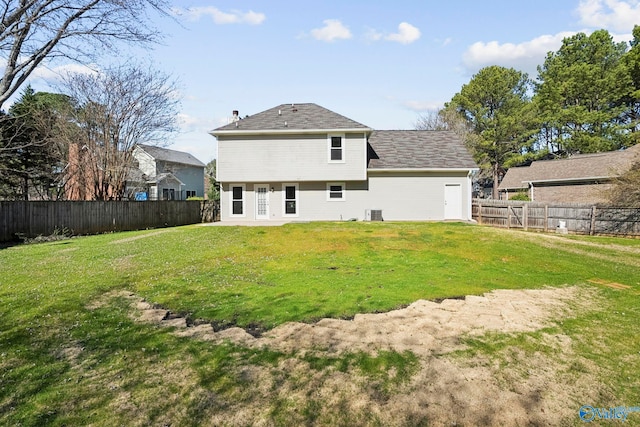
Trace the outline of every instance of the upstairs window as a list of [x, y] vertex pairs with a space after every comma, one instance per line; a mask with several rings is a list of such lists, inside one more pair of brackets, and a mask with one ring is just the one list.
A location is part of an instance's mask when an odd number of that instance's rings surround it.
[[344, 162], [344, 135], [329, 135], [329, 162]]

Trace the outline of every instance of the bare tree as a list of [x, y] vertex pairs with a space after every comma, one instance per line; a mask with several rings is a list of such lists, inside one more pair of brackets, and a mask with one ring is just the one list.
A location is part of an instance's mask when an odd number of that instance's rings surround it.
[[157, 42], [160, 34], [149, 25], [147, 12], [151, 9], [164, 14], [168, 6], [167, 0], [0, 0], [0, 54], [6, 62], [0, 82], [0, 107], [21, 86], [32, 72], [47, 59], [63, 58], [78, 62], [90, 61], [106, 50], [114, 53], [118, 41], [146, 44]]
[[438, 109], [436, 110], [429, 110], [423, 115], [419, 116], [414, 124], [414, 128], [418, 130], [431, 130], [440, 131], [449, 130], [455, 132], [465, 143], [470, 136], [471, 131], [467, 122], [454, 112], [448, 109]]
[[414, 124], [414, 128], [417, 130], [434, 130], [436, 131], [449, 130], [449, 124], [445, 119], [442, 114], [444, 110], [440, 109], [436, 110], [429, 110], [424, 114], [418, 117]]
[[631, 207], [640, 208], [640, 158], [639, 156], [628, 171], [612, 180], [612, 184], [606, 195], [610, 203], [615, 206]]
[[65, 78], [61, 88], [63, 92], [71, 97], [76, 103], [74, 119], [77, 126], [66, 136], [70, 149], [68, 191], [67, 197], [77, 199], [109, 200], [125, 198], [127, 177], [133, 164], [132, 151], [136, 144], [162, 145], [171, 133], [177, 130], [178, 93], [176, 83], [168, 76], [151, 69], [143, 69], [136, 66], [127, 65], [109, 69], [97, 74], [72, 74]]

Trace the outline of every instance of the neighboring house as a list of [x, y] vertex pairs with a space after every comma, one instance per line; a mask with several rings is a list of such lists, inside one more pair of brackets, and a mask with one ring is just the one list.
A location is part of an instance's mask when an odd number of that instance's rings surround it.
[[530, 200], [539, 202], [590, 203], [601, 203], [606, 202], [606, 192], [610, 187], [611, 179], [628, 171], [635, 161], [640, 161], [640, 144], [624, 150], [589, 154], [575, 155], [562, 159], [531, 162], [531, 166], [523, 167], [515, 167], [508, 170], [499, 186], [500, 199], [509, 199], [515, 194], [525, 192]]
[[134, 148], [133, 155], [138, 164], [139, 174], [132, 170], [130, 188], [136, 188], [138, 194], [145, 192], [148, 200], [185, 200], [190, 197], [204, 197], [204, 164], [189, 153], [154, 146], [139, 144]]
[[478, 168], [461, 141], [453, 132], [425, 131], [377, 131], [315, 104], [284, 104], [240, 120], [237, 110], [232, 123], [209, 132], [218, 140], [217, 165], [217, 180], [221, 186], [221, 220], [347, 220], [351, 219], [418, 220], [471, 219], [471, 173]]

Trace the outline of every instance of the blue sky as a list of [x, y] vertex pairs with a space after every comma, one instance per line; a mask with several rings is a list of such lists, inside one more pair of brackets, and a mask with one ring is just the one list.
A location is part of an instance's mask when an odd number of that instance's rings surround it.
[[[617, 41], [629, 41], [634, 24], [640, 24], [640, 1], [633, 0], [539, 0], [535, 2], [492, 0], [478, 1], [382, 0], [252, 1], [173, 1], [175, 20], [164, 19], [156, 23], [166, 35], [165, 43], [151, 51], [131, 52], [177, 78], [182, 93], [181, 132], [171, 142], [171, 148], [189, 152], [206, 163], [215, 157], [215, 139], [206, 132], [226, 123], [233, 110], [239, 110], [241, 116], [251, 115], [280, 104], [313, 102], [376, 129], [411, 129], [421, 113], [441, 107], [482, 67], [494, 64], [516, 68], [536, 77], [536, 66], [542, 63], [547, 52], [557, 50], [563, 38], [580, 31], [587, 32], [602, 28], [609, 30]], [[44, 70], [31, 81], [36, 90], [46, 90], [46, 83], [52, 76], [51, 70]]]

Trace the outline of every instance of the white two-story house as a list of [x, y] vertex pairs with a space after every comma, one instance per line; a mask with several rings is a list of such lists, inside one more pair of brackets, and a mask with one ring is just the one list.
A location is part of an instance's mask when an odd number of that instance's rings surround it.
[[283, 104], [241, 120], [235, 110], [233, 122], [209, 132], [218, 140], [217, 165], [217, 180], [221, 185], [221, 220], [249, 221], [264, 220], [365, 220], [369, 219], [400, 220], [467, 220], [471, 218], [471, 173], [478, 168], [461, 141], [453, 132], [425, 131], [378, 131], [315, 104]]

